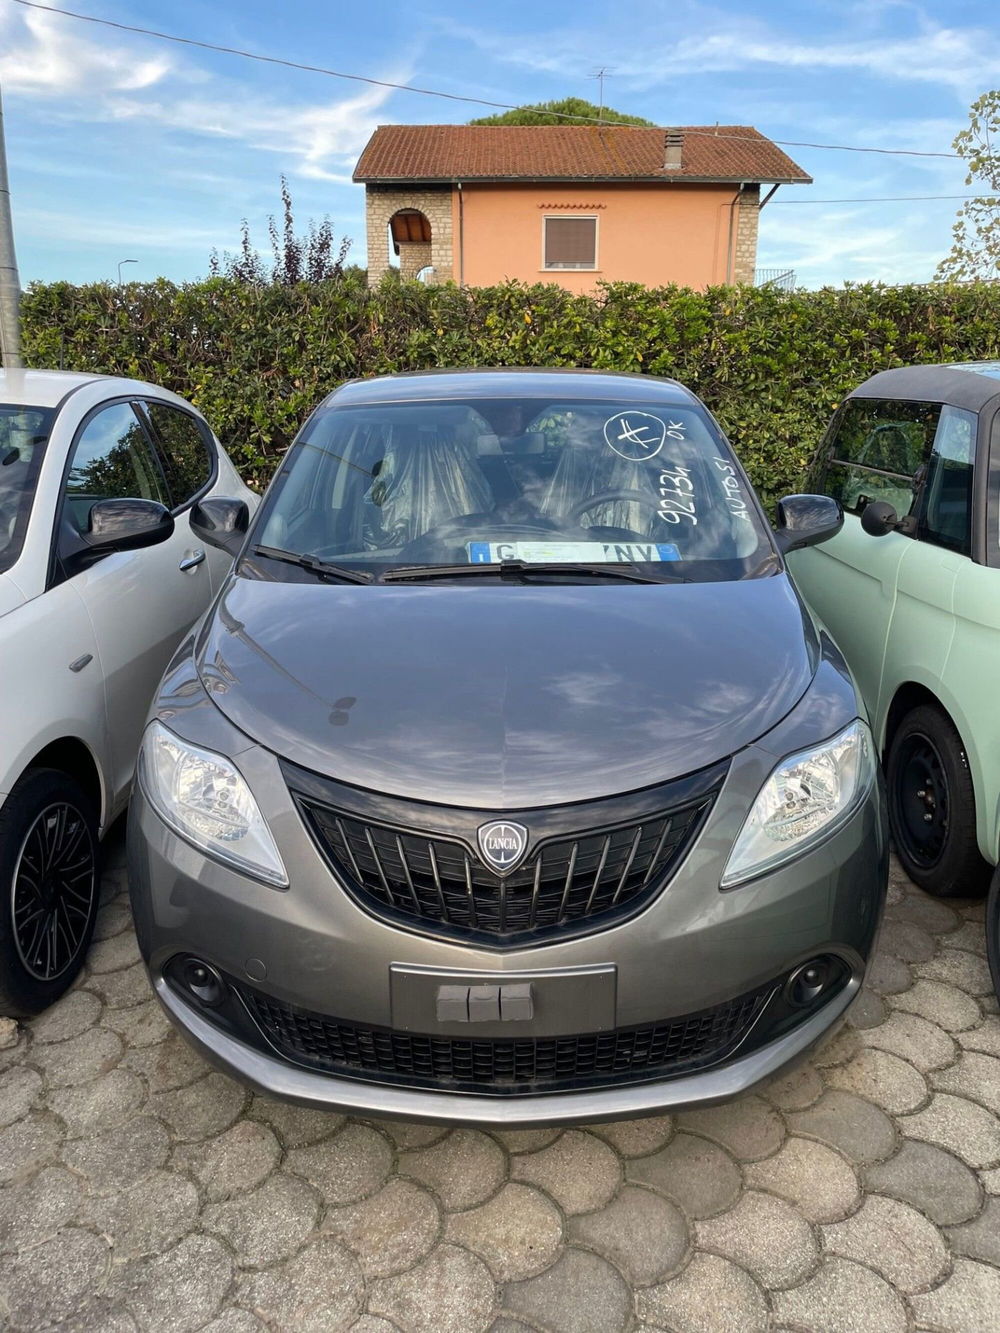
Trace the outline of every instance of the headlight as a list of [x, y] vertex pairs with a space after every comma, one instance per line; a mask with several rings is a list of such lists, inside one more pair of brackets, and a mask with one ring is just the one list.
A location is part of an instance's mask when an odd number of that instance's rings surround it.
[[868, 725], [857, 719], [835, 737], [810, 750], [802, 751], [781, 761], [761, 789], [733, 847], [720, 885], [726, 888], [756, 876], [794, 858], [829, 835], [850, 817], [868, 794], [875, 777], [874, 747]]
[[156, 720], [146, 729], [139, 758], [139, 774], [143, 789], [162, 819], [179, 835], [217, 859], [273, 886], [287, 887], [289, 881], [272, 835], [246, 782], [234, 765], [225, 757], [183, 741]]

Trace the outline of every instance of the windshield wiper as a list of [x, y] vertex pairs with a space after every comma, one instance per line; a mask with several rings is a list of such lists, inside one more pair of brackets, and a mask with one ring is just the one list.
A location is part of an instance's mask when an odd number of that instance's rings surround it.
[[623, 563], [531, 562], [516, 559], [497, 562], [450, 565], [432, 565], [399, 567], [386, 571], [381, 578], [383, 582], [388, 582], [489, 575], [499, 575], [501, 579], [510, 577], [583, 574], [589, 576], [613, 578], [642, 583], [687, 582], [685, 578], [662, 578], [645, 574], [639, 571], [634, 564]]
[[359, 584], [369, 584], [375, 580], [372, 574], [354, 570], [348, 567], [325, 561], [314, 555], [298, 553], [263, 545], [253, 547], [253, 554], [295, 565], [305, 569], [321, 577]]

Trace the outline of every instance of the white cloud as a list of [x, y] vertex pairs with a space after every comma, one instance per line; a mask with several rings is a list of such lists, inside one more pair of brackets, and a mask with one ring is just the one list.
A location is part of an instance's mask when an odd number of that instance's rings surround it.
[[66, 18], [30, 10], [22, 14], [8, 9], [0, 19], [0, 76], [6, 92], [57, 97], [84, 95], [103, 97], [116, 93], [149, 88], [163, 80], [174, 68], [174, 63], [165, 52], [142, 52], [122, 34], [103, 42], [94, 41]]

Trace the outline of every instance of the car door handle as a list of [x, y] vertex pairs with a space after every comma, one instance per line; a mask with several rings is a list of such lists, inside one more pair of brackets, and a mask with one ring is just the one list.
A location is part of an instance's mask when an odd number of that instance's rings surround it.
[[189, 556], [181, 560], [178, 567], [180, 571], [185, 572], [195, 568], [205, 560], [206, 554], [204, 550], [199, 550], [194, 552]]

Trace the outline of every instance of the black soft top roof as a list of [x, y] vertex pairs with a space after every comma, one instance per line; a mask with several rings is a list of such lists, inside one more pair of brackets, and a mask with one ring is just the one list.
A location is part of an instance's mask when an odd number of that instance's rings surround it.
[[950, 364], [904, 367], [878, 373], [851, 392], [849, 398], [883, 398], [946, 403], [978, 413], [1000, 396], [1000, 361], [985, 361]]

